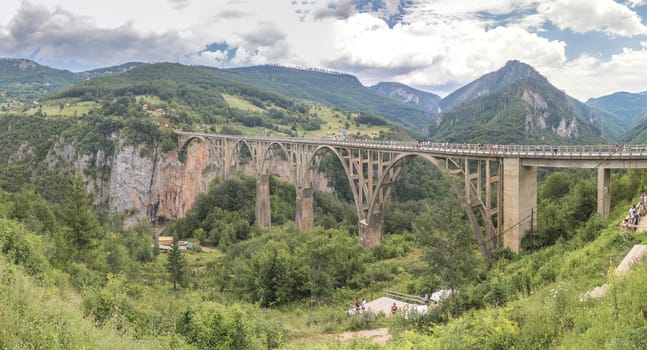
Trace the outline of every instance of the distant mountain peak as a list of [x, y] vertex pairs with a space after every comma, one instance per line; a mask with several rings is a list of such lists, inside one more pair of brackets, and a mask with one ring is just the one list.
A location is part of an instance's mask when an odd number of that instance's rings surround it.
[[514, 80], [521, 80], [527, 78], [541, 79], [542, 80], [547, 81], [547, 79], [533, 68], [533, 67], [527, 64], [517, 60], [510, 60], [501, 69], [493, 73], [505, 76], [513, 76]]
[[516, 60], [510, 60], [499, 70], [484, 75], [446, 97], [440, 103], [443, 112], [437, 120], [436, 129], [432, 132], [435, 138], [456, 142], [540, 143], [569, 143], [600, 142], [604, 137], [601, 127], [604, 122], [599, 114], [554, 86], [531, 66]]
[[40, 66], [39, 64], [31, 60], [22, 58], [0, 58], [0, 64], [8, 64], [17, 68], [21, 70], [32, 69], [36, 68]]
[[547, 79], [536, 71], [532, 66], [517, 60], [510, 60], [503, 67], [496, 71], [486, 74], [470, 83], [457, 90], [443, 99], [439, 104], [442, 111], [448, 111], [461, 104], [469, 102], [480, 97], [488, 95], [510, 86], [520, 81], [529, 79], [538, 81], [544, 84], [550, 84]]

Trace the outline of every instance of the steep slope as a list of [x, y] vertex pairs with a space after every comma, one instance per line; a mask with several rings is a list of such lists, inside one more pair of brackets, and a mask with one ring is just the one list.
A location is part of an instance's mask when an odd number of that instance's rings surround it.
[[403, 102], [421, 107], [426, 111], [433, 114], [436, 114], [440, 112], [438, 105], [441, 99], [441, 97], [432, 93], [421, 91], [401, 83], [393, 82], [382, 82], [370, 87], [370, 89], [380, 94]]
[[76, 74], [66, 70], [61, 70], [48, 67], [26, 59], [0, 58], [0, 97], [5, 97], [23, 100], [33, 100], [64, 87], [80, 82], [82, 78]]
[[647, 91], [639, 93], [619, 92], [597, 98], [592, 98], [587, 101], [586, 105], [593, 107], [603, 112], [607, 120], [617, 126], [623, 132], [628, 131], [634, 124], [642, 119], [647, 117]]
[[621, 135], [617, 138], [619, 142], [625, 143], [636, 144], [643, 144], [647, 143], [647, 118], [643, 118], [634, 124], [627, 130]]
[[85, 79], [90, 79], [99, 77], [108, 76], [119, 74], [129, 71], [129, 70], [146, 64], [142, 62], [129, 62], [116, 66], [106, 67], [88, 71], [85, 71], [78, 74]]
[[469, 101], [454, 105], [453, 109], [440, 115], [439, 122], [430, 128], [431, 138], [452, 142], [486, 143], [561, 144], [600, 143], [605, 141], [599, 126], [601, 117], [576, 100], [568, 96], [550, 84], [545, 78], [528, 74], [526, 69], [520, 78], [507, 74], [503, 75], [503, 79], [496, 79], [499, 83], [491, 85], [493, 74], [486, 74], [484, 83], [478, 80], [468, 85], [466, 90], [471, 90], [471, 94], [453, 95], [464, 97], [471, 95], [470, 99], [464, 98], [458, 99]]
[[351, 111], [375, 114], [412, 130], [416, 130], [428, 124], [431, 119], [427, 112], [418, 107], [399, 102], [381, 95], [363, 86], [356, 77], [346, 74], [315, 70], [298, 69], [276, 66], [251, 66], [253, 67], [234, 68], [226, 71], [236, 74], [241, 81], [273, 91], [290, 97], [318, 102]]
[[516, 60], [512, 60], [507, 62], [505, 66], [497, 71], [489, 73], [470, 83], [464, 86], [442, 99], [439, 103], [442, 112], [447, 112], [461, 104], [469, 102], [480, 97], [494, 93], [503, 88], [521, 80], [528, 79], [533, 79], [540, 80], [548, 84], [547, 79], [539, 74], [535, 69], [528, 65]]

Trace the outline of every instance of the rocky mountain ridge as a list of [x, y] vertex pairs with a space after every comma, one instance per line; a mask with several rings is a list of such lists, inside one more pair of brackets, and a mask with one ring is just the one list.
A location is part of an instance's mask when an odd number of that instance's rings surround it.
[[510, 143], [533, 144], [557, 144], [596, 143], [603, 142], [604, 138], [600, 126], [601, 117], [578, 101], [572, 98], [550, 84], [547, 79], [540, 75], [531, 67], [517, 61], [511, 61], [499, 71], [487, 74], [442, 100], [439, 104], [452, 107], [439, 115], [437, 123], [429, 129], [432, 138], [452, 142]]
[[436, 114], [440, 113], [440, 109], [438, 105], [442, 98], [435, 94], [413, 88], [404, 84], [393, 82], [381, 82], [370, 87], [370, 89], [388, 97], [410, 104], [422, 107], [423, 109], [432, 114]]

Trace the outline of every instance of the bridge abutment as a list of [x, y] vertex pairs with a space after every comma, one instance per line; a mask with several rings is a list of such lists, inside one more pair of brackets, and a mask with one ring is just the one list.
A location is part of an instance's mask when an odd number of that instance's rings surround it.
[[260, 227], [267, 228], [271, 226], [270, 195], [269, 178], [269, 174], [258, 174], [256, 178], [256, 221]]
[[611, 168], [598, 168], [597, 195], [597, 211], [599, 215], [603, 218], [607, 218], [610, 212], [611, 195], [610, 191], [611, 187]]
[[313, 191], [312, 187], [297, 187], [296, 192], [296, 216], [295, 221], [297, 228], [302, 229], [311, 229], [314, 227], [313, 206]]
[[504, 224], [503, 228], [504, 236], [504, 246], [515, 252], [519, 252], [521, 245], [521, 240], [527, 231], [531, 228], [532, 220], [536, 220], [536, 214], [532, 215], [534, 209], [537, 203], [537, 167], [523, 166], [519, 158], [505, 158], [503, 165], [503, 188]]

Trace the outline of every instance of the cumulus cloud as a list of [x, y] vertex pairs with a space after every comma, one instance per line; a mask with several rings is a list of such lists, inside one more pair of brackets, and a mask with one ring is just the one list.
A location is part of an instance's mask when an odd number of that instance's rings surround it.
[[59, 8], [51, 11], [44, 7], [27, 2], [23, 2], [19, 10], [6, 29], [0, 35], [0, 54], [7, 56], [25, 56], [40, 48], [35, 59], [57, 60], [65, 62], [70, 60], [91, 66], [115, 64], [133, 60], [143, 61], [178, 61], [188, 52], [199, 50], [185, 36], [172, 32], [157, 34], [146, 34], [138, 32], [130, 22], [115, 28], [104, 29], [96, 27], [90, 18], [78, 16]]
[[590, 55], [582, 55], [576, 59], [568, 62], [562, 67], [555, 67], [555, 69], [546, 69], [545, 75], [557, 86], [563, 87], [568, 94], [583, 101], [591, 97], [598, 97], [618, 91], [640, 92], [647, 90], [644, 77], [645, 67], [644, 62], [647, 62], [647, 46], [643, 45], [640, 49], [626, 49], [605, 61]]
[[314, 13], [314, 19], [321, 19], [330, 17], [335, 18], [343, 19], [348, 18], [352, 15], [356, 13], [355, 6], [352, 0], [336, 0], [328, 3], [326, 7], [318, 8]]
[[575, 32], [581, 33], [593, 31], [598, 31], [617, 36], [626, 36], [647, 35], [647, 26], [642, 24], [640, 16], [629, 8], [612, 0], [551, 0], [553, 1], [542, 2], [538, 7], [538, 12], [551, 22], [561, 29], [569, 29]]
[[214, 17], [217, 19], [237, 19], [245, 17], [250, 16], [250, 14], [246, 12], [237, 10], [224, 10], [220, 12]]
[[191, 0], [167, 0], [175, 9], [180, 10], [181, 10], [187, 7], [191, 4]]
[[[501, 67], [510, 59], [518, 59], [534, 66], [559, 66], [565, 62], [565, 43], [557, 40], [549, 40], [528, 32], [518, 27], [497, 27], [488, 30], [479, 19], [467, 20], [439, 15], [426, 16], [424, 20], [413, 21], [411, 17], [405, 18], [406, 22], [390, 27], [382, 20], [366, 14], [358, 14], [344, 21], [339, 21], [336, 40], [339, 56], [327, 63], [334, 69], [349, 71], [359, 75], [365, 83], [373, 84], [387, 78], [416, 86], [435, 87], [442, 89], [468, 82]], [[438, 93], [445, 94], [449, 91], [433, 90]]]
[[226, 50], [219, 50], [215, 51], [202, 51], [198, 53], [191, 56], [191, 61], [196, 64], [200, 65], [211, 66], [217, 66], [222, 64], [226, 62], [228, 58], [229, 52]]
[[287, 35], [279, 30], [272, 22], [261, 22], [254, 31], [242, 35], [248, 44], [258, 46], [272, 46], [286, 39]]

